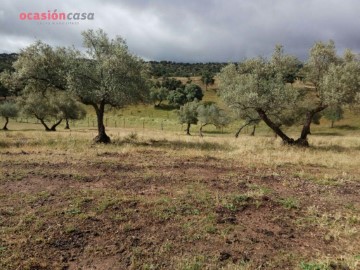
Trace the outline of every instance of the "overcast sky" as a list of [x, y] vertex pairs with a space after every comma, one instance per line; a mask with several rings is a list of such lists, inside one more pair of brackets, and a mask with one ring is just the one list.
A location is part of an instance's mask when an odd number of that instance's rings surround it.
[[[42, 40], [53, 45], [81, 47], [81, 31], [91, 28], [93, 29], [102, 28], [111, 36], [119, 35], [125, 38], [130, 49], [134, 53], [148, 60], [163, 60], [187, 62], [222, 62], [237, 61], [256, 56], [269, 56], [276, 44], [283, 44], [286, 52], [295, 55], [303, 60], [307, 57], [308, 50], [315, 41], [323, 41], [334, 40], [340, 54], [346, 47], [360, 53], [360, 0], [354, 0], [162, 0], [1, 0], [0, 13], [0, 52], [16, 52], [38, 39]], [[25, 20], [20, 20], [20, 13], [52, 12], [56, 9], [59, 12], [73, 13], [78, 12], [94, 13], [94, 20], [84, 20], [77, 24], [52, 24], [53, 21], [42, 22]]]

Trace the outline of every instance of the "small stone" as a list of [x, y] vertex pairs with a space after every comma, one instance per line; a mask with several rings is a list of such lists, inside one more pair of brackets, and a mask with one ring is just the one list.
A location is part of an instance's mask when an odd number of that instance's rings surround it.
[[221, 252], [220, 253], [219, 261], [224, 261], [230, 258], [231, 256], [231, 254], [227, 252], [223, 252], [225, 251]]

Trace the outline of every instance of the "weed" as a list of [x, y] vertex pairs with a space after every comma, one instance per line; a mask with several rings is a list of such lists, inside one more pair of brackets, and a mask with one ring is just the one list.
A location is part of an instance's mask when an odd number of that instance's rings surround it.
[[194, 258], [183, 262], [179, 269], [186, 270], [201, 270], [203, 268], [204, 262], [204, 257], [198, 256]]
[[300, 268], [303, 270], [327, 270], [329, 269], [326, 264], [320, 263], [310, 263], [312, 262], [308, 263], [302, 262], [300, 264]]
[[298, 209], [300, 205], [298, 200], [292, 197], [287, 197], [289, 198], [284, 198], [279, 200], [279, 203], [283, 205], [283, 207], [290, 210], [291, 209]]

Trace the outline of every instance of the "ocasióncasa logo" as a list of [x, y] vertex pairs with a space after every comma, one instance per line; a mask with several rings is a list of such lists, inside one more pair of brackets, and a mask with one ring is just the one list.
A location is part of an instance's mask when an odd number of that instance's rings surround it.
[[61, 22], [72, 21], [77, 22], [87, 20], [94, 20], [95, 16], [95, 14], [91, 12], [89, 13], [85, 12], [79, 13], [81, 12], [59, 12], [58, 13], [56, 9], [53, 11], [48, 10], [48, 12], [22, 12], [18, 15], [20, 20], [36, 21], [52, 21]]

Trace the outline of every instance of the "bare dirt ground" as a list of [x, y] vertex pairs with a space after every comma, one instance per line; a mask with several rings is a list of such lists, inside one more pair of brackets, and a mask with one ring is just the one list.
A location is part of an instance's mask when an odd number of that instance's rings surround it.
[[36, 150], [2, 149], [0, 153], [0, 269], [220, 269], [355, 269], [359, 267], [360, 253], [360, 183], [357, 172], [335, 172], [331, 167], [285, 164], [274, 166], [251, 166], [234, 159], [219, 158], [214, 151], [200, 155], [189, 155], [164, 148], [154, 148], [144, 146], [125, 151], [120, 148], [83, 152], [43, 149]]

